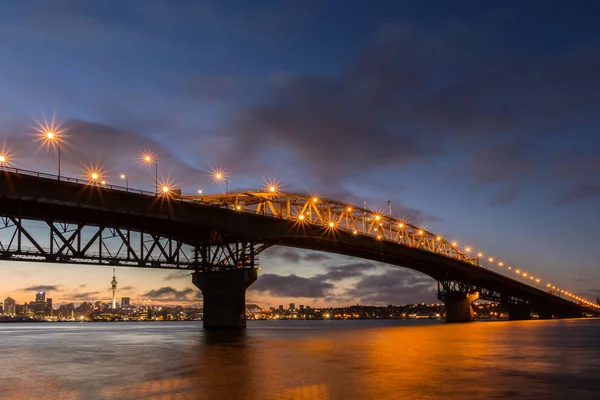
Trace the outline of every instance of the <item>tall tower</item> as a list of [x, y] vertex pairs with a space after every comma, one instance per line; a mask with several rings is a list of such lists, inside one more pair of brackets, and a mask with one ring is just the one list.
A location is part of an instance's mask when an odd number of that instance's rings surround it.
[[113, 268], [113, 278], [111, 282], [112, 288], [112, 308], [113, 310], [116, 309], [116, 293], [117, 283], [115, 273], [115, 268]]

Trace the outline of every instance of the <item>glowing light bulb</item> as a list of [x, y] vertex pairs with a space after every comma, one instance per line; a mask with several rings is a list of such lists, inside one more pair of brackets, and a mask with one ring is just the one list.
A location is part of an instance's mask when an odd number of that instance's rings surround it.
[[329, 222], [329, 227], [333, 228], [335, 225], [333, 221]]
[[298, 217], [299, 220], [304, 220], [305, 219], [304, 215], [300, 214]]

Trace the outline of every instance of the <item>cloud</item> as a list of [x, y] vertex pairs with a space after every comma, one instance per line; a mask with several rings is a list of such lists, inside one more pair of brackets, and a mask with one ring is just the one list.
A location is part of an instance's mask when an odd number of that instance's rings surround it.
[[534, 170], [534, 165], [528, 153], [529, 148], [525, 141], [518, 140], [510, 140], [499, 144], [490, 146], [475, 153], [472, 159], [469, 169], [473, 175], [477, 184], [487, 184], [500, 181], [515, 180]]
[[560, 196], [558, 200], [558, 204], [562, 205], [566, 205], [574, 203], [582, 202], [587, 200], [594, 199], [600, 197], [600, 185], [594, 184], [583, 184], [572, 188], [568, 190]]
[[311, 262], [319, 262], [327, 260], [332, 257], [328, 254], [324, 253], [292, 248], [281, 246], [277, 246], [268, 250], [270, 256], [273, 256], [280, 259], [285, 262], [293, 264], [296, 264], [302, 261]]
[[134, 287], [129, 285], [125, 285], [127, 286], [124, 286], [118, 289], [121, 291], [127, 292], [132, 290], [136, 288]]
[[[470, 176], [478, 183], [511, 179], [533, 171], [536, 163], [528, 155], [532, 143], [549, 131], [591, 118], [599, 107], [597, 71], [600, 67], [600, 52], [593, 44], [550, 56], [492, 51], [468, 29], [454, 26], [431, 28], [402, 21], [384, 25], [347, 67], [325, 77], [287, 74], [273, 76], [266, 96], [258, 103], [238, 109], [223, 130], [223, 135], [231, 140], [228, 162], [257, 158], [277, 151], [279, 155], [273, 162], [285, 161], [302, 172], [311, 173], [322, 182], [337, 185], [374, 171], [391, 170], [438, 159], [442, 155], [476, 154], [469, 165]], [[350, 178], [347, 171], [361, 171]], [[483, 134], [486, 138], [483, 150], [480, 139]]]
[[143, 294], [143, 296], [155, 299], [164, 300], [188, 300], [188, 295], [195, 292], [196, 290], [189, 288], [179, 291], [169, 286], [157, 289], [153, 289]]
[[34, 285], [32, 286], [26, 287], [18, 290], [25, 292], [28, 291], [33, 291], [40, 292], [38, 291], [53, 292], [59, 292], [63, 289], [59, 289], [64, 285]]
[[273, 274], [264, 274], [248, 289], [253, 292], [261, 292], [276, 297], [297, 297], [324, 298], [329, 290], [334, 288], [333, 284], [323, 281], [320, 276], [309, 278], [296, 276], [295, 274], [284, 276]]
[[358, 298], [362, 304], [378, 304], [385, 305], [390, 304], [397, 305], [434, 300], [437, 287], [432, 279], [428, 277], [406, 269], [399, 269], [393, 268], [379, 275], [369, 275], [364, 277], [351, 289], [347, 290], [344, 296], [348, 298]]
[[191, 279], [191, 272], [189, 271], [176, 271], [170, 273], [164, 277], [164, 280], [167, 281], [176, 280]]
[[344, 279], [350, 278], [359, 277], [363, 276], [365, 272], [376, 268], [377, 264], [366, 262], [329, 266], [326, 273], [318, 276], [324, 280], [329, 281], [340, 281]]
[[89, 292], [76, 292], [65, 294], [64, 296], [60, 296], [62, 300], [77, 301], [91, 301], [98, 300], [98, 295], [102, 293], [98, 291], [93, 291]]
[[489, 200], [489, 204], [493, 206], [506, 204], [516, 200], [519, 192], [517, 188], [513, 187], [508, 188], [504, 189], [497, 193]]
[[305, 255], [303, 258], [304, 261], [312, 262], [316, 262], [328, 260], [332, 257], [331, 256], [325, 253], [317, 252], [312, 252], [310, 253]]

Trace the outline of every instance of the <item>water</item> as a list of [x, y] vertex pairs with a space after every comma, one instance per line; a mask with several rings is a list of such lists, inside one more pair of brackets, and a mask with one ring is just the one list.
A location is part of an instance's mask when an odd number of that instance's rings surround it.
[[197, 322], [161, 323], [0, 324], [0, 399], [298, 399], [532, 399], [600, 399], [600, 320], [570, 320], [445, 324], [438, 321], [391, 321], [252, 321], [242, 335], [218, 333], [208, 335]]

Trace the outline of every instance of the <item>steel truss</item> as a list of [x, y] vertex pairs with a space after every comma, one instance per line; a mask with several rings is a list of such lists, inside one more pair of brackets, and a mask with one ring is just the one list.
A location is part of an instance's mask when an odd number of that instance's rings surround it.
[[203, 270], [207, 271], [240, 268], [255, 268], [259, 265], [257, 255], [269, 246], [261, 243], [244, 242], [224, 243], [219, 233], [213, 232], [208, 239], [191, 244], [149, 232], [145, 232], [121, 227], [99, 226], [46, 220], [38, 221], [27, 220], [17, 217], [0, 217], [0, 258], [6, 260], [40, 262], [91, 264], [153, 268]]
[[438, 294], [454, 292], [455, 293], [468, 293], [479, 292], [479, 299], [495, 302], [506, 304], [525, 304], [530, 302], [525, 299], [513, 296], [508, 296], [499, 292], [474, 285], [452, 280], [445, 281], [438, 281]]
[[263, 192], [230, 193], [225, 195], [193, 196], [183, 196], [181, 199], [218, 207], [222, 207], [239, 212], [251, 213], [294, 221], [299, 224], [312, 224], [321, 226], [325, 229], [333, 231], [342, 230], [350, 233], [370, 236], [376, 240], [389, 241], [428, 251], [470, 263], [474, 265], [479, 265], [479, 260], [470, 256], [458, 248], [456, 243], [450, 242], [440, 236], [405, 221], [383, 213], [370, 210], [365, 207], [360, 207], [319, 197], [288, 193], [283, 193], [276, 190]]

